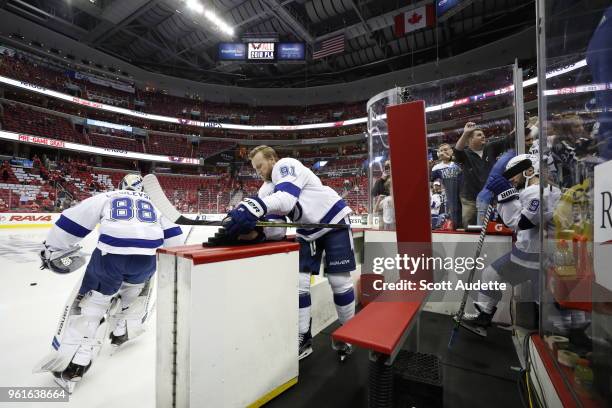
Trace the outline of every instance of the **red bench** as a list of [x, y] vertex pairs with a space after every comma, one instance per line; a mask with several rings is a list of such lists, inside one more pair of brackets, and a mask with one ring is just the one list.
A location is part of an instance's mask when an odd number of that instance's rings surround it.
[[[431, 243], [431, 235], [426, 136], [424, 103], [420, 101], [387, 107], [388, 136], [393, 183], [393, 189], [398, 243]], [[369, 304], [352, 319], [332, 334], [333, 339], [356, 345], [370, 350], [369, 399], [370, 406], [392, 406], [393, 362], [416, 322], [427, 293], [423, 292], [414, 292], [408, 297], [409, 301], [385, 301], [383, 294]], [[409, 279], [423, 279], [420, 272]]]

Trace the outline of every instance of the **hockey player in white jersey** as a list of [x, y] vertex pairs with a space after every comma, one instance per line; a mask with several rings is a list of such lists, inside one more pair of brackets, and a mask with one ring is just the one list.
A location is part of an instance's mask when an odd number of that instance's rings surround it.
[[183, 243], [182, 229], [162, 217], [142, 190], [142, 176], [128, 173], [120, 183], [119, 190], [98, 194], [63, 212], [49, 233], [41, 251], [42, 269], [48, 268], [57, 273], [70, 273], [84, 264], [77, 244], [99, 224], [100, 235], [79, 287], [67, 304], [52, 342], [53, 350], [36, 371], [51, 371], [59, 385], [71, 392], [75, 384], [89, 368], [102, 343], [99, 337], [98, 329], [104, 319], [115, 322], [110, 337], [112, 345], [119, 345], [138, 334], [146, 317], [148, 302], [152, 286], [150, 280], [156, 269], [156, 249], [164, 245], [179, 245]]
[[[285, 215], [295, 222], [345, 224], [348, 228], [336, 229], [297, 229], [297, 239], [300, 244], [299, 309], [299, 359], [303, 358], [312, 353], [312, 346], [310, 308], [311, 304], [310, 291], [311, 273], [319, 274], [323, 253], [325, 253], [325, 269], [333, 294], [339, 321], [343, 324], [354, 316], [355, 306], [353, 285], [350, 273], [356, 268], [350, 224], [348, 216], [352, 211], [334, 190], [322, 184], [320, 179], [310, 170], [297, 160], [290, 158], [278, 159], [275, 151], [267, 146], [258, 146], [250, 152], [249, 157], [254, 168], [264, 181], [273, 183], [274, 189], [272, 194], [246, 199], [230, 212], [224, 222], [225, 227], [230, 235], [246, 234], [255, 227], [256, 221], [270, 215]], [[353, 350], [350, 344], [336, 342], [331, 345], [337, 351], [341, 362]]]
[[[540, 220], [540, 209], [541, 205], [539, 179], [539, 160], [534, 155], [522, 154], [511, 159], [507, 164], [503, 175], [495, 175], [490, 177], [486, 187], [494, 193], [497, 198], [497, 210], [504, 223], [516, 233], [516, 240], [513, 244], [511, 252], [496, 260], [484, 270], [482, 280], [495, 282], [504, 281], [514, 285], [530, 280], [536, 289], [539, 282], [539, 229], [552, 217], [552, 213], [560, 196], [560, 190], [554, 186], [549, 186], [544, 189], [544, 212], [545, 220]], [[479, 334], [487, 334], [482, 329], [490, 326], [498, 303], [502, 297], [502, 291], [488, 290], [480, 292], [482, 299], [474, 304], [478, 313], [464, 316], [462, 324]]]

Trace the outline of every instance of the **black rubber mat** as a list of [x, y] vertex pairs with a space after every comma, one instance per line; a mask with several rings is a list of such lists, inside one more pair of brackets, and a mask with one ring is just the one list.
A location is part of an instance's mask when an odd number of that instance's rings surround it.
[[[493, 328], [489, 330], [489, 336], [484, 339], [464, 330], [460, 332], [451, 350], [446, 349], [452, 325], [451, 317], [427, 312], [422, 312], [420, 317], [419, 344], [419, 352], [436, 354], [442, 362], [444, 390], [444, 407], [453, 408], [491, 408], [516, 408], [521, 406], [516, 383], [517, 374], [509, 368], [519, 364], [509, 331]], [[265, 406], [275, 408], [367, 408], [367, 386], [368, 350], [357, 349], [345, 363], [339, 363], [331, 346], [330, 334], [339, 326], [335, 322], [314, 338], [314, 353], [300, 362], [300, 371], [298, 383]], [[427, 408], [429, 407], [410, 404], [416, 408]], [[407, 406], [398, 401], [397, 407]]]

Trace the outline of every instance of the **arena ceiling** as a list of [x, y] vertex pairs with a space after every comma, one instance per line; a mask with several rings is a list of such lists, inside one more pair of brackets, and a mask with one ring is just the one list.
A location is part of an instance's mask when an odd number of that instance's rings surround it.
[[[224, 35], [187, 7], [184, 0], [3, 0], [0, 5], [9, 11], [148, 70], [204, 82], [253, 87], [295, 87], [316, 86], [349, 81], [413, 66], [455, 55], [523, 30], [535, 24], [535, 0], [463, 0], [469, 4], [451, 17], [439, 23], [437, 28], [425, 28], [398, 38], [394, 32], [394, 15], [431, 2], [431, 0], [412, 1], [384, 0], [205, 0], [203, 4], [214, 8], [219, 16], [235, 28], [234, 38]], [[216, 56], [218, 42], [237, 41], [246, 33], [277, 33], [281, 41], [304, 41], [310, 51], [318, 41], [344, 32], [346, 39], [345, 52], [318, 60], [295, 64], [253, 64], [218, 62]]]

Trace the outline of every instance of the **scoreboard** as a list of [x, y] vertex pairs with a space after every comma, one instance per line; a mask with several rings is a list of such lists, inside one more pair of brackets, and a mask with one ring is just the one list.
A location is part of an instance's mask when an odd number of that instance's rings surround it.
[[267, 42], [259, 43], [253, 42], [248, 44], [248, 51], [247, 60], [252, 61], [258, 61], [262, 60], [266, 61], [275, 60], [275, 43]]
[[256, 63], [296, 62], [305, 61], [305, 44], [300, 42], [294, 43], [264, 42], [243, 42], [239, 43], [218, 43], [218, 61], [240, 61]]

